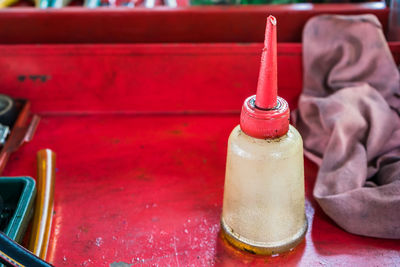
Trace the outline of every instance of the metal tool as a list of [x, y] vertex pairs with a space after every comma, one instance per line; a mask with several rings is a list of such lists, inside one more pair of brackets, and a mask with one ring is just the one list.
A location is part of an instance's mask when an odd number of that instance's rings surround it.
[[145, 0], [144, 2], [144, 6], [147, 8], [153, 8], [155, 5], [155, 0]]
[[44, 8], [49, 8], [51, 6], [52, 2], [52, 0], [35, 0], [35, 5], [37, 8], [46, 9]]
[[66, 6], [72, 1], [70, 0], [53, 0], [50, 5], [50, 7], [57, 8], [61, 8]]
[[101, 2], [101, 0], [85, 0], [84, 2], [84, 6], [88, 8], [95, 8], [99, 6], [100, 6]]
[[38, 124], [40, 120], [40, 117], [36, 115], [33, 116], [29, 124], [26, 126], [26, 121], [29, 114], [30, 105], [28, 101], [23, 107], [18, 118], [14, 123], [10, 134], [6, 142], [0, 152], [0, 174], [1, 174], [11, 153], [17, 150], [24, 142], [28, 142], [32, 139], [35, 132]]
[[10, 132], [10, 130], [9, 126], [4, 125], [0, 123], [0, 145], [4, 145], [6, 141], [6, 139], [8, 136]]
[[175, 0], [164, 0], [164, 5], [168, 6], [169, 7], [176, 8], [177, 6], [177, 1]]
[[0, 94], [0, 123], [7, 126], [12, 127], [18, 115], [18, 111], [15, 104], [15, 101], [10, 97], [8, 95]]

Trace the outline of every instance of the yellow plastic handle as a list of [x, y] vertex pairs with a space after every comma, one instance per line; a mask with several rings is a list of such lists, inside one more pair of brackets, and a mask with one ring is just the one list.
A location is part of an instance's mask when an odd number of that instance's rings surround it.
[[0, 8], [5, 8], [10, 6], [16, 3], [17, 2], [19, 1], [17, 0], [0, 0]]
[[35, 205], [35, 210], [31, 235], [28, 248], [37, 256], [44, 260], [46, 257], [50, 234], [53, 214], [54, 195], [55, 173], [55, 163], [56, 157], [54, 152], [49, 149], [44, 149], [37, 152], [37, 195]]

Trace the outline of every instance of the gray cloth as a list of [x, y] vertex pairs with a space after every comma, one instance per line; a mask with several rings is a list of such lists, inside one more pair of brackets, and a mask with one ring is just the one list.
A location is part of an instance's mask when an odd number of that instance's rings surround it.
[[385, 238], [400, 238], [400, 75], [386, 42], [378, 19], [374, 15], [345, 16], [325, 15], [313, 18], [306, 25], [303, 34], [303, 56], [304, 78], [303, 92], [299, 100], [299, 110], [294, 114], [296, 127], [303, 136], [306, 154], [320, 165], [313, 193], [324, 212], [340, 226], [349, 232], [360, 235]]

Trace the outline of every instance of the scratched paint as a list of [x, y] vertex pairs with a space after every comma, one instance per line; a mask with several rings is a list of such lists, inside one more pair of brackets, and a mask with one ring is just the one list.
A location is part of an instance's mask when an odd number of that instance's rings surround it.
[[40, 82], [44, 83], [51, 79], [51, 76], [49, 75], [18, 75], [17, 78], [18, 81], [21, 82], [29, 81], [36, 82]]
[[111, 267], [130, 267], [134, 264], [131, 264], [123, 262], [114, 262], [109, 265]]

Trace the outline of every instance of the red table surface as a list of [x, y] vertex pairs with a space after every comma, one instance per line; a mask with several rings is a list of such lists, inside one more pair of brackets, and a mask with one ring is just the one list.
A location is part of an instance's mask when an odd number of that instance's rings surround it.
[[222, 241], [219, 236], [227, 138], [231, 130], [238, 122], [238, 115], [123, 115], [91, 115], [87, 116], [44, 116], [34, 140], [23, 147], [11, 157], [4, 175], [35, 175], [35, 151], [48, 146], [57, 153], [57, 171], [55, 195], [55, 208], [48, 260], [57, 266], [109, 266], [113, 263], [125, 263], [148, 266], [229, 266], [270, 264], [277, 266], [337, 266], [396, 266], [400, 265], [400, 241], [362, 237], [350, 234], [341, 229], [321, 211], [311, 194], [317, 170], [316, 166], [305, 160], [306, 186], [306, 211], [309, 227], [305, 240], [292, 252], [277, 257], [260, 257], [237, 251]]
[[[55, 208], [48, 260], [57, 266], [109, 266], [114, 263], [123, 263], [148, 266], [204, 266], [215, 265], [236, 266], [248, 264], [259, 265], [344, 266], [400, 266], [400, 241], [353, 236], [341, 229], [321, 211], [311, 194], [318, 167], [305, 160], [308, 230], [305, 241], [292, 252], [276, 257], [259, 257], [237, 251], [226, 244], [218, 237], [223, 191], [227, 139], [230, 132], [239, 121], [239, 112], [244, 97], [254, 94], [259, 67], [261, 44], [195, 44], [99, 45], [0, 45], [0, 76], [1, 92], [16, 97], [25, 97], [31, 100], [33, 111], [43, 116], [34, 139], [11, 156], [3, 175], [29, 175], [35, 177], [36, 151], [42, 148], [52, 148], [57, 154]], [[301, 88], [301, 44], [280, 44], [278, 48], [279, 94], [287, 99], [291, 108], [295, 108]], [[399, 61], [400, 43], [391, 43], [391, 49], [395, 59]]]

